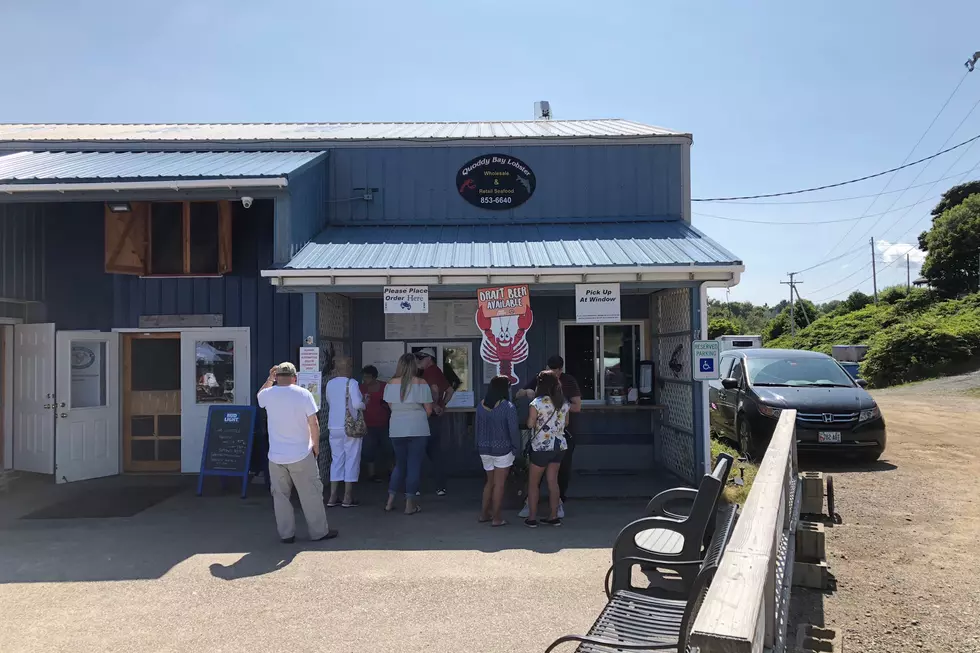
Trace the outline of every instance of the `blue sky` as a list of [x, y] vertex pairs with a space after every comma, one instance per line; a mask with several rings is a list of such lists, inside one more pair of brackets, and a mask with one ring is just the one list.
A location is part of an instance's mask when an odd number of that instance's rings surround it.
[[[962, 64], [980, 45], [980, 4], [963, 2], [791, 3], [590, 2], [532, 3], [245, 1], [91, 2], [0, 0], [0, 55], [5, 63], [0, 115], [2, 122], [450, 120], [531, 118], [533, 100], [548, 99], [559, 118], [621, 117], [693, 132], [693, 196], [708, 197], [772, 192], [829, 183], [899, 165], [965, 71]], [[731, 299], [775, 302], [786, 296], [785, 274], [863, 246], [858, 252], [800, 275], [802, 296], [818, 301], [843, 296], [854, 286], [870, 291], [871, 236], [882, 266], [904, 252], [927, 223], [928, 209], [958, 177], [899, 192], [838, 202], [779, 205], [695, 203], [695, 212], [752, 220], [822, 221], [871, 216], [859, 221], [807, 226], [771, 226], [732, 222], [695, 214], [693, 223], [744, 259], [747, 270]], [[967, 171], [980, 161], [980, 144], [954, 163], [963, 150], [894, 176], [786, 200], [834, 199], [902, 189]], [[970, 115], [956, 133], [952, 131], [980, 98], [980, 70], [970, 75], [913, 156], [917, 158], [980, 133], [980, 110]], [[904, 258], [883, 270], [879, 286], [905, 281]], [[978, 166], [965, 178], [980, 178]]]

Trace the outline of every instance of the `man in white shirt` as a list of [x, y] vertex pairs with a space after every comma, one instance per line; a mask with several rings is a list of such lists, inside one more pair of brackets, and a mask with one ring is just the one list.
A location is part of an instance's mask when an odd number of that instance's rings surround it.
[[267, 410], [269, 439], [269, 472], [275, 513], [279, 535], [283, 543], [292, 544], [295, 540], [295, 516], [290, 500], [292, 488], [296, 487], [307, 524], [310, 537], [314, 542], [338, 536], [338, 531], [329, 529], [323, 499], [323, 486], [320, 478], [316, 457], [319, 453], [320, 432], [314, 396], [303, 387], [296, 385], [296, 368], [292, 363], [284, 362], [271, 369], [267, 380], [258, 393], [258, 405]]

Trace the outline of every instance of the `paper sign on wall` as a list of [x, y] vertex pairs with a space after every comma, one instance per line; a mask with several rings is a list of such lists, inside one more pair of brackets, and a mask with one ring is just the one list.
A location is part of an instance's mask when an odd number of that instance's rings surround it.
[[318, 411], [321, 406], [321, 376], [320, 372], [299, 372], [297, 375], [297, 385], [306, 389], [313, 395]]
[[621, 300], [620, 285], [616, 283], [608, 283], [606, 284], [576, 284], [575, 288], [576, 310], [576, 322], [582, 323], [621, 322]]
[[528, 345], [526, 339], [526, 334], [533, 322], [528, 285], [483, 288], [478, 290], [478, 304], [476, 312], [476, 323], [482, 334], [482, 340], [480, 350], [482, 360], [496, 368], [496, 374], [508, 376], [512, 385], [517, 384], [519, 379], [514, 372], [514, 365], [525, 361], [528, 356]]
[[319, 347], [300, 347], [299, 362], [299, 373], [320, 373], [320, 352]]
[[428, 303], [429, 294], [427, 286], [385, 286], [383, 292], [384, 314], [417, 313], [428, 313], [429, 309]]

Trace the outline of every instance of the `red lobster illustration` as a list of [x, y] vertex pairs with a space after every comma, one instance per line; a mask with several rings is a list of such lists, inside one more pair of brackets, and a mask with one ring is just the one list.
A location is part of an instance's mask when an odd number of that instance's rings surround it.
[[[512, 369], [515, 364], [525, 361], [528, 356], [528, 345], [526, 341], [526, 334], [533, 322], [533, 314], [529, 307], [524, 314], [516, 316], [516, 331], [512, 331], [514, 316], [494, 318], [485, 317], [478, 308], [476, 315], [476, 322], [483, 335], [481, 346], [481, 357], [485, 361], [496, 365], [498, 374], [508, 376], [512, 385], [517, 384], [519, 380]], [[494, 319], [498, 321], [496, 331], [493, 323]]]
[[466, 179], [460, 187], [458, 192], [462, 193], [466, 190], [476, 189], [476, 182], [472, 179]]

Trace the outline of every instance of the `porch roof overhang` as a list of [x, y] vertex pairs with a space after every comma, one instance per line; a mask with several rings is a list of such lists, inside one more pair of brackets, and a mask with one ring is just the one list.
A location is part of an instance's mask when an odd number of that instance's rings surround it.
[[0, 156], [0, 196], [35, 196], [44, 194], [85, 193], [109, 193], [155, 191], [231, 190], [260, 189], [280, 190], [288, 186], [289, 177], [317, 163], [327, 156], [325, 152], [68, 152], [28, 151]]
[[654, 284], [658, 282], [711, 281], [736, 285], [744, 268], [740, 259], [686, 223], [678, 220], [662, 221], [636, 219], [627, 221], [604, 221], [545, 225], [533, 224], [443, 226], [387, 225], [330, 227], [300, 251], [283, 267], [261, 271], [262, 275], [281, 287], [381, 286], [386, 285], [442, 285], [465, 286], [503, 283], [562, 284], [609, 282]]

